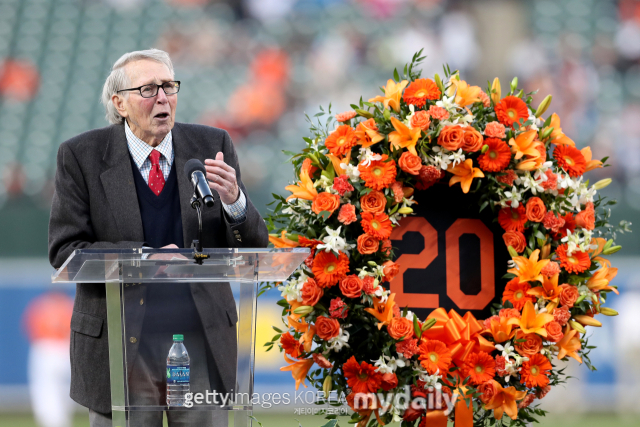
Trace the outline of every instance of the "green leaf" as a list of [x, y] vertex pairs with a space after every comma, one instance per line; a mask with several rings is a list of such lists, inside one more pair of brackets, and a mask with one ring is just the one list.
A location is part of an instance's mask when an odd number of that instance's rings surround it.
[[400, 79], [397, 69], [394, 69], [394, 78], [398, 83], [400, 80]]

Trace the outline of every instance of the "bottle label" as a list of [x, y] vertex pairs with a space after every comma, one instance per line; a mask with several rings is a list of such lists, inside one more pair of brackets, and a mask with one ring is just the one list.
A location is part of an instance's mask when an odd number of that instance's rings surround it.
[[167, 379], [167, 384], [171, 384], [188, 383], [190, 382], [190, 366], [183, 366], [167, 365], [167, 369], [166, 373]]

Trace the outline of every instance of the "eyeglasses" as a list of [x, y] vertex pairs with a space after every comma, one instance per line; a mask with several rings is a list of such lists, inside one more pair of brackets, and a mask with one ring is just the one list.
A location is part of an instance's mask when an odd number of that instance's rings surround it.
[[140, 95], [144, 98], [150, 98], [154, 97], [158, 94], [159, 88], [162, 88], [166, 96], [167, 95], [172, 95], [178, 93], [180, 88], [180, 81], [168, 81], [170, 82], [165, 82], [159, 85], [157, 84], [149, 84], [134, 88], [125, 89], [117, 91], [116, 93], [127, 91], [139, 91]]

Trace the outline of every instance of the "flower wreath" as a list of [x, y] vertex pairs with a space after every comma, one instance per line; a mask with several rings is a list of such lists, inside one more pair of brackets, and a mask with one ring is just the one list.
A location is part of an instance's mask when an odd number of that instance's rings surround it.
[[[403, 421], [403, 426], [445, 425], [450, 418], [459, 426], [481, 425], [506, 414], [517, 425], [523, 425], [546, 413], [530, 404], [567, 378], [555, 362], [570, 357], [590, 367], [585, 326], [601, 326], [595, 314], [616, 315], [616, 311], [603, 306], [609, 292], [619, 293], [610, 283], [618, 272], [604, 257], [621, 249], [613, 243], [617, 232], [608, 223], [610, 203], [596, 193], [611, 182], [610, 178], [589, 186], [582, 174], [606, 163], [593, 159], [590, 148], [577, 149], [573, 141], [563, 133], [558, 115], [541, 118], [552, 98], [548, 95], [536, 110], [531, 107], [532, 93], [523, 93], [515, 78], [504, 98], [497, 77], [485, 93], [445, 67], [445, 78], [423, 79], [415, 68], [424, 59], [419, 51], [404, 68], [402, 79], [396, 69], [381, 95], [352, 106], [353, 110], [335, 115], [336, 129], [332, 130], [331, 106], [315, 116], [329, 115], [325, 123], [309, 120], [312, 134], [301, 153], [288, 152], [300, 181], [285, 188], [292, 193], [288, 198], [274, 195], [274, 212], [267, 220], [271, 230], [270, 241], [277, 247], [308, 247], [312, 253], [287, 282], [280, 284], [285, 330], [273, 327], [278, 333], [266, 347], [280, 346], [297, 387], [307, 379], [319, 390], [339, 392], [354, 411], [351, 421], [361, 426]], [[449, 186], [479, 195], [480, 209], [491, 208], [504, 232], [503, 238], [510, 255], [506, 287], [490, 318], [478, 321], [472, 314], [436, 308], [424, 320], [394, 302], [395, 295], [384, 286], [399, 272], [390, 238], [392, 229], [413, 213], [413, 193], [447, 181]], [[394, 399], [408, 389], [411, 402]], [[630, 231], [624, 221], [619, 231]]]

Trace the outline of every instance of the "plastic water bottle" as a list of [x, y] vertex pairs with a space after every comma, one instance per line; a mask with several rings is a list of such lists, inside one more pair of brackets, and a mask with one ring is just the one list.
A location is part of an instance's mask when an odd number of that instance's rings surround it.
[[185, 394], [190, 392], [190, 359], [184, 343], [184, 335], [177, 334], [173, 336], [173, 344], [167, 357], [167, 406], [184, 406], [185, 402]]

